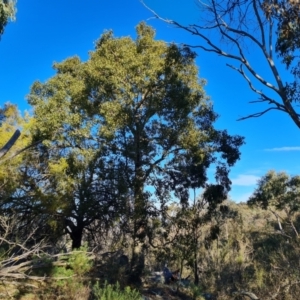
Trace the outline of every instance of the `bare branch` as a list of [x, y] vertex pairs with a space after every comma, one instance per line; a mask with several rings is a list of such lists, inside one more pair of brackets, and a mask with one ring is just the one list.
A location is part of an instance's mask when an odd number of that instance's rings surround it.
[[269, 25], [269, 56], [272, 61], [273, 59], [273, 20], [270, 20]]
[[240, 68], [236, 68], [235, 66], [228, 64], [226, 64], [227, 66], [240, 73], [247, 82], [251, 90], [253, 91], [262, 97], [262, 99], [258, 101], [250, 101], [250, 103], [267, 102], [269, 102], [269, 104], [273, 104], [280, 110], [285, 111], [285, 110], [284, 106], [275, 100], [269, 97], [261, 91], [254, 87], [254, 86], [250, 79], [245, 73], [241, 64]]
[[262, 42], [261, 49], [262, 47], [265, 51], [266, 49], [265, 34], [263, 24], [260, 16], [258, 12], [257, 5], [256, 1], [253, 1], [253, 6], [256, 18], [257, 18], [261, 34], [262, 38]]
[[[244, 54], [238, 41], [226, 33], [221, 27], [225, 27], [229, 31], [248, 37], [252, 40], [263, 50], [263, 46], [260, 42], [247, 32], [240, 30], [232, 28], [226, 24], [224, 20], [220, 19], [220, 18], [217, 14], [216, 9], [214, 9], [215, 19], [218, 24], [211, 28], [218, 28], [223, 36], [229, 39], [239, 50], [240, 56], [228, 53], [220, 48], [207, 37], [201, 33], [198, 29], [204, 29], [203, 27], [195, 25], [185, 26], [175, 21], [162, 18], [155, 11], [151, 9], [141, 0], [142, 4], [153, 13], [156, 18], [161, 20], [169, 24], [175, 25], [177, 27], [189, 32], [193, 35], [196, 35], [202, 38], [211, 48], [207, 48], [201, 45], [197, 46], [185, 45], [194, 48], [200, 48], [208, 52], [214, 52], [219, 55], [229, 58], [237, 60], [244, 64], [252, 75], [264, 85], [269, 88], [272, 89], [279, 94], [281, 93], [280, 89], [276, 88], [275, 86], [268, 82], [259, 75], [251, 66], [248, 60], [246, 59]], [[268, 61], [270, 65], [274, 70], [273, 71], [276, 80], [280, 79], [279, 75], [272, 60], [268, 57]], [[221, 24], [219, 20], [223, 21]]]
[[[266, 87], [276, 92], [282, 100], [279, 102], [273, 99], [263, 92], [255, 88], [251, 81], [242, 68], [231, 67], [239, 72], [248, 83], [251, 90], [260, 95], [262, 99], [257, 102], [265, 102], [276, 107], [238, 119], [241, 120], [251, 117], [257, 117], [263, 115], [268, 111], [276, 109], [287, 113], [292, 119], [299, 129], [300, 127], [300, 116], [295, 109], [273, 59], [273, 23], [274, 21], [272, 17], [264, 17], [265, 12], [260, 1], [255, 0], [247, 2], [236, 3], [223, 7], [224, 2], [217, 2], [217, 0], [211, 0], [206, 3], [198, 0], [199, 5], [201, 6], [210, 14], [211, 18], [207, 17], [206, 24], [200, 25], [194, 24], [186, 26], [175, 21], [160, 17], [157, 13], [146, 5], [143, 0], [139, 0], [156, 18], [199, 37], [205, 43], [196, 46], [186, 45], [192, 48], [199, 48], [207, 52], [211, 52], [227, 58], [239, 61], [250, 73], [256, 80]], [[269, 82], [264, 78], [252, 67], [240, 42], [240, 38], [245, 38], [252, 42], [263, 55], [277, 84], [275, 85]], [[239, 54], [235, 54], [235, 52], [229, 53], [202, 32], [206, 30], [211, 31], [217, 30], [219, 34], [237, 50]], [[252, 32], [250, 24], [254, 24], [260, 33], [261, 41]], [[248, 15], [254, 17], [249, 23], [247, 17]], [[229, 18], [229, 23], [225, 21]]]
[[247, 119], [259, 117], [263, 115], [269, 111], [274, 110], [278, 110], [278, 108], [274, 107], [270, 107], [272, 108], [269, 108], [261, 112], [256, 113], [248, 115], [249, 116], [239, 118], [239, 119], [236, 120], [238, 121], [245, 120]]

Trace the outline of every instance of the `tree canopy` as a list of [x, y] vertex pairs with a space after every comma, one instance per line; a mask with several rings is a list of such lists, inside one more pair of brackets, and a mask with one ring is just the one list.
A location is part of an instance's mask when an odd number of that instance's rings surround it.
[[[80, 247], [83, 230], [96, 221], [106, 224], [110, 220], [117, 217], [132, 237], [134, 245], [147, 237], [147, 219], [161, 213], [169, 200], [177, 199], [184, 205], [188, 205], [190, 190], [202, 188], [211, 207], [224, 200], [230, 188], [229, 169], [240, 157], [239, 147], [243, 144], [243, 138], [239, 136], [231, 136], [225, 131], [216, 130], [213, 125], [217, 117], [211, 102], [204, 93], [203, 82], [198, 76], [198, 70], [195, 64], [195, 54], [189, 48], [154, 40], [154, 29], [141, 22], [137, 27], [137, 37], [135, 41], [129, 37], [115, 38], [111, 31], [104, 33], [96, 43], [96, 49], [90, 53], [90, 58], [84, 63], [77, 57], [69, 58], [63, 62], [54, 64], [56, 75], [44, 83], [36, 82], [32, 87], [28, 102], [34, 107], [35, 128], [33, 132], [35, 140], [44, 140], [36, 149], [38, 164], [34, 163], [30, 167], [38, 180], [35, 187], [47, 202], [38, 201], [39, 205], [51, 202], [51, 214], [64, 221], [65, 227], [73, 240], [73, 247]], [[207, 184], [207, 169], [211, 166], [215, 166], [216, 184]]]
[[261, 178], [258, 183], [258, 186], [251, 197], [249, 198], [248, 203], [250, 206], [257, 205], [265, 209], [270, 209], [275, 216], [279, 225], [279, 229], [283, 232], [283, 228], [280, 219], [279, 214], [274, 211], [284, 211], [288, 222], [297, 237], [299, 236], [298, 232], [292, 220], [294, 215], [299, 211], [300, 205], [299, 199], [300, 193], [300, 176], [289, 176], [287, 173], [283, 172], [276, 173], [275, 171], [269, 171], [266, 175]]

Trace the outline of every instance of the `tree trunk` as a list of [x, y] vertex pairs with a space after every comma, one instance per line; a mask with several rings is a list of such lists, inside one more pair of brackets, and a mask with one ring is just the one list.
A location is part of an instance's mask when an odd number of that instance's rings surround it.
[[81, 227], [75, 227], [75, 230], [74, 228], [72, 234], [70, 234], [72, 241], [72, 250], [77, 249], [81, 247], [82, 243], [83, 228]]
[[141, 276], [143, 272], [145, 264], [144, 254], [142, 249], [141, 248], [141, 244], [142, 246], [141, 242], [140, 245], [139, 245], [133, 249], [131, 261], [130, 266], [129, 282], [133, 284], [139, 285], [142, 283], [141, 278]]
[[198, 262], [197, 253], [195, 253], [194, 262], [194, 281], [195, 285], [198, 285], [199, 283], [198, 266]]
[[72, 250], [80, 248], [82, 244], [82, 238], [83, 234], [84, 226], [81, 221], [75, 220], [77, 221], [77, 225], [75, 225], [72, 221], [68, 220], [66, 220], [66, 229], [69, 234], [72, 241]]
[[198, 225], [194, 225], [193, 228], [193, 236], [194, 260], [194, 284], [197, 285], [199, 284], [198, 265], [198, 254], [197, 256], [198, 248], [198, 236], [197, 232], [198, 228]]

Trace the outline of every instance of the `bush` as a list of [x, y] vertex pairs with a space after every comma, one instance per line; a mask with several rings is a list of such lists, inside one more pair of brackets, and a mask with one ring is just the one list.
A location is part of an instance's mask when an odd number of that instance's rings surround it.
[[70, 256], [68, 260], [68, 263], [70, 267], [74, 272], [77, 275], [81, 276], [89, 272], [90, 271], [92, 267], [92, 263], [87, 254], [87, 248], [85, 245], [78, 250], [74, 250]]
[[87, 300], [90, 296], [90, 284], [85, 276], [92, 268], [92, 262], [87, 252], [86, 247], [81, 247], [80, 249], [72, 251], [71, 253], [59, 255], [57, 256], [57, 260], [49, 255], [34, 258], [34, 262], [35, 266], [42, 266], [39, 268], [35, 268], [33, 272], [29, 275], [42, 276], [48, 276], [47, 283], [38, 293], [39, 299], [43, 300], [58, 299]]
[[191, 283], [188, 289], [191, 295], [194, 300], [204, 300], [204, 298], [202, 296], [202, 288], [199, 286], [192, 283]]
[[142, 298], [139, 292], [133, 289], [133, 290], [128, 286], [122, 291], [118, 282], [114, 285], [107, 284], [107, 282], [106, 281], [103, 288], [99, 287], [99, 282], [97, 282], [93, 289], [93, 293], [96, 299], [103, 300], [141, 300]]

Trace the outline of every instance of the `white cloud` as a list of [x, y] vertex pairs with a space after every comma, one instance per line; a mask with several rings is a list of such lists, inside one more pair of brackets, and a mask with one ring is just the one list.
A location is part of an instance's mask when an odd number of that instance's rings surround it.
[[285, 151], [300, 151], [300, 146], [295, 146], [297, 147], [283, 147], [275, 148], [263, 149], [266, 151], [271, 151], [275, 152], [278, 151], [276, 152]]
[[231, 179], [233, 185], [242, 186], [252, 186], [257, 184], [257, 182], [260, 178], [259, 176], [251, 175], [246, 175], [240, 174], [242, 175], [239, 175], [235, 178]]

